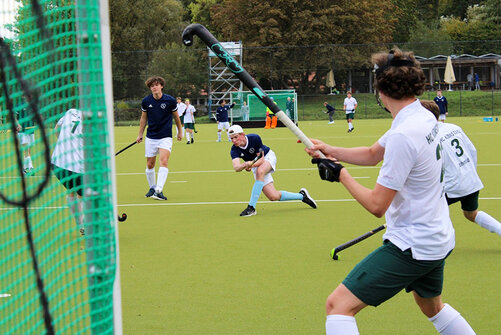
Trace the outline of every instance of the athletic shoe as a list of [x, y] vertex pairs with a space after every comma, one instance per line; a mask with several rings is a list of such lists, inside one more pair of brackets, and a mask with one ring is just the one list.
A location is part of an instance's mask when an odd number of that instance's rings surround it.
[[85, 235], [85, 229], [84, 228], [80, 228], [79, 231], [80, 235], [83, 236]]
[[246, 209], [240, 213], [240, 217], [241, 216], [243, 217], [256, 215], [257, 212], [253, 206], [248, 205]]
[[348, 131], [346, 132], [351, 133], [352, 131], [352, 129], [348, 129]]
[[312, 199], [308, 192], [305, 188], [303, 188], [298, 192], [301, 193], [303, 196], [302, 202], [306, 203], [307, 204], [311, 207], [315, 209], [317, 208], [317, 205], [313, 198]]
[[186, 144], [190, 144], [190, 140], [189, 142], [188, 140]]
[[329, 124], [334, 124], [335, 122], [334, 121], [330, 121], [330, 122], [327, 123]]
[[194, 138], [191, 138], [191, 142], [193, 145], [194, 141]]
[[216, 140], [216, 142], [221, 142], [221, 139], [217, 139], [219, 140]]
[[156, 191], [152, 196], [152, 198], [156, 199], [157, 200], [167, 200], [167, 199], [163, 194], [162, 192], [157, 193]]
[[33, 170], [33, 168], [27, 168], [23, 169], [23, 172], [24, 174], [29, 176], [32, 172]]
[[144, 196], [148, 198], [153, 196], [155, 192], [154, 188], [150, 188], [146, 195]]

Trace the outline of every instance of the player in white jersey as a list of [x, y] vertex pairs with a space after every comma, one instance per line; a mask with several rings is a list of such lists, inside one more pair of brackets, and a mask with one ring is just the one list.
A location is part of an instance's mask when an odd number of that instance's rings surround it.
[[51, 161], [54, 172], [56, 176], [62, 184], [68, 191], [67, 199], [68, 205], [77, 222], [81, 234], [84, 235], [83, 210], [83, 206], [81, 198], [83, 191], [84, 158], [83, 149], [82, 124], [82, 114], [80, 110], [74, 109], [69, 109], [57, 123], [55, 128], [57, 136], [57, 141], [52, 156]]
[[[476, 170], [477, 162], [477, 150], [471, 141], [459, 126], [449, 123], [439, 122], [439, 137], [442, 144], [442, 150], [444, 162], [444, 181], [447, 200], [449, 205], [460, 201], [464, 216], [470, 221], [475, 223], [488, 230], [501, 236], [501, 223], [490, 215], [482, 211], [478, 211], [478, 205], [479, 191], [484, 187]], [[439, 106], [433, 101], [421, 101], [422, 105], [433, 113], [439, 121], [440, 114]]]
[[[314, 147], [305, 150], [314, 157], [322, 179], [340, 182], [364, 208], [377, 217], [386, 216], [387, 230], [383, 237], [383, 246], [375, 250], [357, 265], [327, 299], [326, 306], [327, 316], [325, 332], [329, 335], [359, 334], [354, 316], [367, 306], [378, 306], [404, 289], [408, 292], [413, 292], [414, 301], [442, 335], [464, 335], [475, 334], [465, 319], [451, 306], [443, 303], [441, 297], [445, 260], [454, 247], [454, 231], [450, 218], [441, 180], [442, 160], [436, 153], [440, 146], [437, 120], [416, 99], [425, 89], [426, 78], [418, 62], [412, 53], [401, 51], [397, 47], [389, 53], [380, 53], [372, 56], [375, 67], [375, 87], [386, 110], [391, 113], [393, 119], [391, 127], [376, 143], [369, 147], [344, 148], [331, 146], [313, 139]], [[358, 165], [375, 165], [383, 161], [376, 184], [373, 189], [360, 185], [337, 160]], [[317, 150], [321, 151], [327, 158], [318, 158]], [[387, 325], [387, 333], [393, 333], [391, 325]]]
[[346, 114], [346, 117], [348, 125], [348, 133], [351, 133], [354, 129], [352, 120], [353, 121], [355, 113], [355, 109], [357, 108], [358, 104], [355, 98], [352, 97], [352, 92], [348, 90], [347, 95], [347, 96], [344, 100], [344, 106], [343, 108]]
[[[185, 131], [183, 117], [184, 119], [184, 115], [186, 108], [186, 104], [182, 102], [182, 98], [180, 97], [178, 97], [176, 98], [177, 102], [177, 109], [180, 120], [181, 120], [182, 130], [183, 138], [185, 135]], [[176, 136], [177, 134], [177, 127], [176, 129]]]
[[194, 142], [194, 135], [195, 119], [194, 114], [196, 111], [195, 107], [191, 104], [189, 99], [186, 99], [185, 102], [186, 105], [186, 109], [184, 115], [184, 127], [186, 130], [187, 144], [193, 144]]

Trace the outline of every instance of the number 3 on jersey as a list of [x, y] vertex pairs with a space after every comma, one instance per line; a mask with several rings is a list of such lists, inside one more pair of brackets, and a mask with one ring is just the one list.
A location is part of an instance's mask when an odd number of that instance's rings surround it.
[[451, 141], [451, 146], [455, 147], [456, 151], [456, 156], [460, 157], [464, 154], [464, 150], [463, 149], [459, 144], [460, 144], [458, 138], [457, 140], [456, 138]]

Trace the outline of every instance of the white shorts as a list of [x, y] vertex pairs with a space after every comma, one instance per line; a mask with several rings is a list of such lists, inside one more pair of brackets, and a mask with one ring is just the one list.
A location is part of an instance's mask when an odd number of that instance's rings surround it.
[[[268, 184], [273, 182], [272, 174], [275, 172], [277, 159], [275, 153], [270, 149], [268, 153], [265, 155], [264, 159], [269, 162], [272, 168], [272, 170], [264, 176], [264, 187]], [[257, 167], [253, 167], [252, 171], [256, 180], [256, 173]]]
[[172, 151], [172, 147], [173, 141], [171, 137], [168, 137], [160, 139], [151, 139], [147, 137], [145, 137], [145, 157], [154, 157], [159, 154], [159, 149], [165, 149], [171, 152]]
[[34, 133], [29, 134], [23, 133], [18, 133], [18, 138], [22, 146], [23, 145], [29, 145], [33, 144], [35, 140]]
[[439, 114], [439, 116], [438, 120], [440, 120], [441, 121], [446, 119], [446, 114]]
[[218, 125], [218, 130], [222, 130], [224, 129], [228, 130], [230, 126], [229, 123], [230, 122], [219, 122]]

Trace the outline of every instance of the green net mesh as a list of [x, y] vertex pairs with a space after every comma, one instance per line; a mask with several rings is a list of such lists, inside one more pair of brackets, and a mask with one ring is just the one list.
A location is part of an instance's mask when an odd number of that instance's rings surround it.
[[0, 4], [1, 69], [0, 84], [0, 208], [0, 334], [114, 334], [114, 286], [116, 269], [116, 219], [113, 208], [112, 165], [103, 69], [99, 0], [2, 0]]
[[[241, 121], [266, 120], [266, 107], [252, 92], [246, 91], [239, 91], [237, 92], [232, 92], [230, 101], [235, 103], [235, 107], [233, 108], [234, 120]], [[267, 95], [276, 102], [281, 110], [288, 114], [288, 115], [293, 121], [297, 121], [297, 93], [293, 90], [275, 90], [273, 91], [266, 91]], [[248, 116], [242, 110], [243, 101], [247, 101], [248, 111]], [[287, 99], [290, 98], [293, 106], [287, 113]]]

